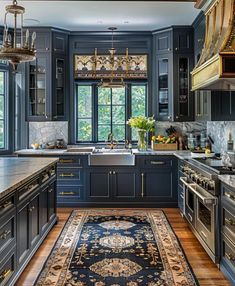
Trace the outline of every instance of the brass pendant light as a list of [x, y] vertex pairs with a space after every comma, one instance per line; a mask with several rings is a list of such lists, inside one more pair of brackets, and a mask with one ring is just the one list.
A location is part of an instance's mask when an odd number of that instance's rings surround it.
[[[25, 12], [25, 7], [19, 6], [16, 0], [13, 0], [13, 4], [5, 7], [6, 12], [5, 13], [4, 24], [3, 45], [0, 49], [0, 59], [8, 61], [13, 65], [13, 69], [16, 70], [18, 64], [22, 62], [26, 62], [34, 60], [36, 58], [35, 53], [36, 55], [35, 43], [36, 35], [35, 31], [32, 35], [31, 44], [29, 38], [29, 32], [27, 29], [25, 33], [25, 38], [24, 40], [23, 25], [23, 15]], [[13, 40], [11, 34], [8, 29], [7, 18], [8, 14], [13, 15], [14, 19]], [[20, 40], [17, 39], [17, 30], [20, 30]], [[18, 28], [17, 17], [21, 18], [20, 19], [20, 24]]]

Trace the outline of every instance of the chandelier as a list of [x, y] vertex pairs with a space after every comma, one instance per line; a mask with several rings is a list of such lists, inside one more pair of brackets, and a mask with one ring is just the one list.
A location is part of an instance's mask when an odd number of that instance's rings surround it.
[[[110, 50], [109, 51], [110, 55], [109, 59], [109, 63], [111, 67], [111, 71], [110, 78], [108, 79], [101, 79], [101, 81], [98, 86], [102, 88], [122, 88], [126, 86], [126, 85], [123, 78], [116, 78], [115, 73], [115, 56], [116, 50], [114, 47], [114, 31], [118, 30], [117, 29], [116, 27], [112, 27], [108, 28], [112, 33], [112, 46]], [[126, 58], [128, 62], [128, 49], [126, 49]]]
[[[16, 70], [18, 64], [22, 62], [26, 62], [34, 60], [36, 51], [35, 46], [36, 34], [37, 33], [33, 32], [31, 40], [31, 44], [29, 37], [29, 30], [26, 30], [25, 34], [25, 38], [24, 40], [23, 23], [23, 15], [25, 12], [25, 8], [18, 5], [16, 0], [13, 0], [13, 4], [5, 7], [6, 12], [5, 13], [4, 23], [3, 44], [1, 49], [0, 47], [0, 59], [8, 61], [13, 65], [13, 69]], [[8, 29], [7, 18], [8, 14], [13, 15], [14, 21], [13, 38], [12, 40], [12, 35]], [[18, 28], [18, 23], [17, 18], [20, 17], [20, 24]], [[17, 30], [20, 30], [20, 36], [18, 39]]]

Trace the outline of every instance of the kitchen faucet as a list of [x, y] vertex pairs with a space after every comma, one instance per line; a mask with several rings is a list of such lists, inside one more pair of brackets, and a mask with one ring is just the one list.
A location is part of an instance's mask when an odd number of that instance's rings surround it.
[[110, 149], [114, 149], [117, 145], [117, 142], [114, 138], [113, 134], [110, 132], [108, 135], [108, 139], [107, 140], [108, 144], [107, 144]]

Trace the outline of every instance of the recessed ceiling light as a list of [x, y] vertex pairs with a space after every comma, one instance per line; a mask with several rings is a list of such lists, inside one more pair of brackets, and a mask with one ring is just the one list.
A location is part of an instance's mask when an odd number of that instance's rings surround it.
[[24, 23], [28, 25], [35, 25], [40, 24], [40, 21], [36, 19], [30, 18], [26, 18], [25, 20], [24, 18]]
[[129, 24], [129, 21], [125, 21], [122, 23], [126, 24]]

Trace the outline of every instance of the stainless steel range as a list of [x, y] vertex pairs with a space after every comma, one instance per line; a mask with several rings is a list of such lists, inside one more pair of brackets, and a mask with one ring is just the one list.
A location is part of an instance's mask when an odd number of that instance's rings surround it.
[[184, 190], [184, 214], [190, 225], [194, 233], [211, 258], [215, 263], [219, 263], [219, 245], [216, 237], [219, 233], [218, 226], [218, 203], [219, 185], [218, 174], [204, 164], [193, 159], [191, 160], [185, 161], [180, 170], [180, 181], [182, 182]]

